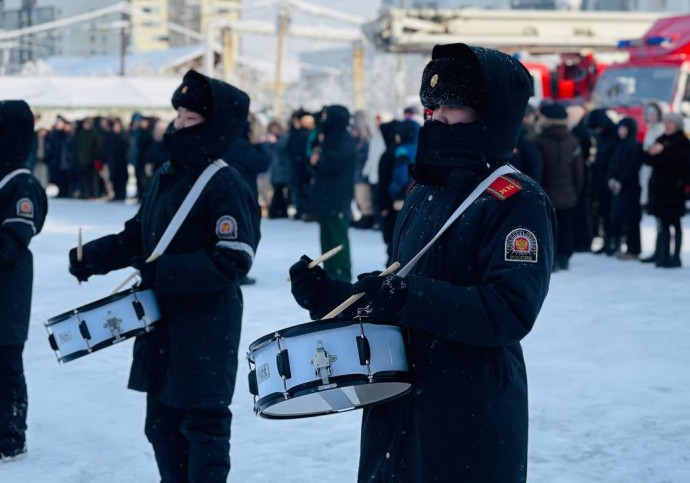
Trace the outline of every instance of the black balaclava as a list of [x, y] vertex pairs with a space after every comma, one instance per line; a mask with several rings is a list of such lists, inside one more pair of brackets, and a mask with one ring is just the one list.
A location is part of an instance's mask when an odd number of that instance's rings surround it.
[[191, 70], [185, 74], [182, 84], [173, 95], [172, 101], [173, 107], [178, 108], [181, 92], [185, 85], [194, 87], [195, 95], [188, 99], [193, 100], [187, 105], [200, 105], [207, 104], [206, 88], [200, 86], [201, 81], [207, 84], [211, 94], [210, 118], [200, 124], [179, 130], [175, 130], [172, 122], [169, 126], [164, 137], [164, 144], [169, 150], [173, 166], [206, 165], [217, 159], [221, 158], [230, 148], [241, 132], [247, 120], [250, 100], [247, 94], [233, 86], [222, 81], [205, 76], [195, 71]]
[[450, 125], [434, 120], [426, 121], [419, 134], [419, 145], [412, 173], [417, 181], [424, 184], [442, 184], [452, 171], [458, 168], [468, 169], [483, 175], [510, 160], [517, 141], [527, 103], [533, 92], [531, 76], [518, 60], [499, 51], [460, 44], [436, 45], [432, 53], [432, 59], [424, 69], [420, 97], [425, 108], [432, 109], [442, 105], [450, 107], [472, 107], [478, 110], [478, 117], [474, 122]]
[[34, 117], [28, 104], [22, 100], [6, 100], [0, 102], [0, 172], [4, 173], [10, 170], [17, 169], [25, 167], [30, 152], [33, 139], [34, 123]]

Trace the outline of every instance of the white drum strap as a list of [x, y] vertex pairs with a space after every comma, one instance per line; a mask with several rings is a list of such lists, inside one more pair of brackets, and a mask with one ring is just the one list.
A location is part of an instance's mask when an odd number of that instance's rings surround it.
[[164, 253], [173, 238], [208, 182], [214, 176], [216, 172], [223, 168], [229, 166], [223, 160], [219, 159], [210, 164], [201, 174], [192, 187], [164, 232], [149, 259], [157, 257]]
[[404, 278], [424, 254], [433, 244], [468, 207], [500, 176], [518, 171], [510, 165], [503, 165], [498, 168], [482, 181], [454, 212], [430, 242], [396, 274]]
[[0, 181], [0, 189], [2, 189], [11, 179], [20, 174], [32, 174], [30, 170], [23, 168], [22, 169], [18, 169], [9, 173], [1, 180]]

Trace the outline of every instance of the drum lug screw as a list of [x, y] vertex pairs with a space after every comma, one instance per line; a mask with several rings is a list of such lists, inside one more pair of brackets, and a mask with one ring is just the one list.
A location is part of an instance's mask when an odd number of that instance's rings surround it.
[[337, 361], [337, 356], [329, 354], [325, 349], [322, 340], [318, 339], [316, 346], [316, 353], [314, 358], [309, 363], [314, 367], [316, 376], [321, 377], [323, 385], [328, 385], [328, 376], [332, 376], [332, 370], [331, 363]]

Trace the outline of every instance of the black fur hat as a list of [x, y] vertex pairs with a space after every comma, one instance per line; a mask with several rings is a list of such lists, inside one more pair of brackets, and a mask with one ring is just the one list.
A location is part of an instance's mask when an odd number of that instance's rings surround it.
[[466, 44], [456, 43], [458, 44], [437, 45], [433, 48], [432, 59], [424, 69], [420, 91], [420, 98], [425, 108], [434, 109], [441, 105], [452, 107], [470, 107], [479, 110], [483, 107], [486, 95], [486, 90], [480, 65], [475, 53]]
[[208, 120], [212, 117], [213, 98], [211, 88], [205, 76], [195, 71], [191, 70], [185, 74], [181, 85], [175, 91], [172, 97], [172, 104], [175, 109], [182, 107], [202, 115]]

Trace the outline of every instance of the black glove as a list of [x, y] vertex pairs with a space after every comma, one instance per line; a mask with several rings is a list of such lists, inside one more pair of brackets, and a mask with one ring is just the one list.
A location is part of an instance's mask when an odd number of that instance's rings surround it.
[[83, 255], [81, 260], [77, 260], [77, 248], [72, 248], [69, 253], [69, 273], [76, 277], [78, 281], [82, 282], [86, 282], [93, 273], [89, 267], [87, 263], [86, 259]]
[[378, 276], [379, 272], [372, 272], [360, 275], [357, 282], [353, 285], [352, 292], [354, 294], [365, 292], [363, 299], [368, 305], [369, 315], [375, 320], [381, 322], [394, 322], [400, 319], [402, 315], [404, 307], [407, 301], [407, 285], [404, 278], [396, 275]]
[[153, 288], [155, 284], [156, 276], [156, 260], [146, 263], [147, 257], [143, 256], [139, 256], [132, 259], [131, 266], [139, 271], [141, 282], [138, 287], [143, 290]]
[[291, 292], [297, 303], [303, 308], [313, 312], [318, 313], [321, 307], [321, 302], [326, 295], [329, 285], [329, 278], [325, 270], [319, 266], [310, 269], [308, 265], [313, 261], [308, 256], [303, 255], [300, 260], [291, 266], [289, 270], [291, 285]]

